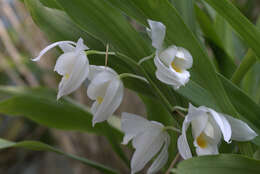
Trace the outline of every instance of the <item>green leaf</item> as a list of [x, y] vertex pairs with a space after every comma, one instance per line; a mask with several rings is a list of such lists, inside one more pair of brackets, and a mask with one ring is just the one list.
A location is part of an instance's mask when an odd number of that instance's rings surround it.
[[179, 174], [221, 174], [251, 174], [255, 174], [260, 173], [260, 161], [259, 161], [239, 155], [231, 155], [221, 154], [223, 155], [205, 156], [197, 157], [182, 161], [177, 167], [177, 169], [176, 173]]
[[225, 47], [222, 41], [220, 36], [218, 35], [215, 27], [214, 26], [213, 22], [210, 18], [200, 7], [196, 6], [195, 5], [196, 15], [198, 21], [203, 32], [204, 36], [211, 47], [215, 55], [215, 58], [218, 64], [218, 69], [220, 72], [220, 73], [229, 78], [231, 77], [234, 72], [236, 68], [236, 66], [234, 62], [227, 52], [226, 53]]
[[40, 1], [43, 5], [47, 7], [61, 10], [62, 9], [56, 1], [57, 0], [40, 0]]
[[175, 7], [181, 15], [183, 19], [186, 24], [195, 35], [197, 32], [196, 26], [196, 22], [194, 8], [194, 0], [172, 0], [172, 4], [173, 3]]
[[12, 96], [8, 98], [0, 101], [0, 113], [9, 115], [10, 116], [23, 116], [39, 124], [46, 125], [44, 126], [65, 130], [70, 130], [85, 131], [102, 135], [106, 136], [111, 143], [115, 150], [122, 159], [128, 164], [128, 161], [121, 149], [120, 144], [122, 140], [122, 133], [116, 129], [110, 126], [105, 122], [97, 124], [95, 127], [92, 127], [92, 114], [83, 106], [68, 98], [63, 99], [56, 101], [56, 94], [51, 90], [43, 88], [29, 89], [28, 88], [4, 87], [0, 86], [0, 93], [4, 93]]
[[260, 43], [260, 33], [259, 29], [248, 20], [230, 1], [226, 0], [217, 0], [219, 1], [211, 0], [203, 0], [206, 2], [218, 12], [218, 14], [225, 18], [233, 28], [241, 37], [252, 50], [256, 53], [257, 57], [260, 57], [260, 49], [259, 51]]
[[81, 162], [86, 165], [90, 166], [97, 169], [98, 170], [103, 173], [110, 174], [114, 174], [119, 173], [113, 169], [110, 168], [98, 163], [82, 157], [79, 157], [75, 155], [67, 153], [64, 152], [49, 145], [45, 144], [41, 142], [33, 141], [25, 141], [19, 142], [17, 143], [6, 140], [0, 138], [0, 149], [12, 148], [16, 147], [17, 148], [23, 148], [38, 151], [45, 151], [54, 152], [60, 155], [66, 156], [67, 157]]
[[127, 0], [108, 0], [111, 4], [112, 5], [121, 10], [127, 15], [135, 19], [139, 22], [144, 25], [147, 25], [147, 23], [145, 15], [137, 8], [136, 7], [131, 1]]
[[39, 0], [25, 0], [25, 2], [26, 6], [30, 13], [35, 23], [45, 32], [48, 37], [55, 41], [64, 40], [69, 40], [76, 41], [81, 37], [86, 41], [88, 46], [92, 49], [104, 49], [104, 47], [102, 43], [91, 36], [84, 31], [78, 28], [73, 22], [63, 11], [47, 8], [42, 5]]
[[63, 7], [65, 11], [79, 26], [90, 34], [102, 41], [105, 44], [109, 43], [112, 47], [114, 49], [128, 56], [133, 58], [134, 60], [138, 60], [146, 56], [151, 54], [150, 48], [145, 41], [133, 28], [122, 14], [120, 10], [117, 9], [113, 6], [106, 0], [90, 0], [86, 1], [82, 0], [56, 0]]

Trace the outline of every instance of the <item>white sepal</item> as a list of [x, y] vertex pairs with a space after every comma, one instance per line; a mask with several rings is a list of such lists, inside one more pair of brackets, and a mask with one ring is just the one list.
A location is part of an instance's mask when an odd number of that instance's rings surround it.
[[164, 126], [161, 123], [153, 121], [149, 121], [139, 116], [132, 114], [126, 113], [122, 113], [121, 126], [122, 130], [125, 134], [123, 143], [126, 144], [132, 139], [132, 143], [134, 148], [136, 149], [133, 155], [131, 162], [131, 173], [133, 174], [138, 172], [143, 169], [146, 164], [161, 150], [160, 154], [156, 158], [151, 166], [148, 171], [148, 173], [155, 173], [160, 170], [161, 167], [167, 162], [168, 156], [169, 136], [167, 132], [163, 130]]
[[225, 116], [229, 122], [231, 126], [232, 132], [231, 140], [242, 141], [249, 141], [253, 139], [257, 136], [256, 132], [249, 127], [246, 123], [242, 121], [227, 115], [225, 115]]
[[89, 62], [84, 50], [88, 49], [88, 47], [83, 43], [83, 39], [80, 38], [77, 43], [70, 41], [62, 41], [56, 42], [48, 46], [41, 51], [37, 57], [32, 60], [35, 61], [39, 61], [44, 54], [51, 49], [57, 46], [59, 46], [64, 53], [60, 55], [56, 62], [54, 69], [57, 73], [63, 76], [62, 79], [59, 84], [59, 88], [57, 98], [58, 99], [63, 96], [69, 94], [79, 88], [80, 86], [87, 77], [89, 72]]
[[152, 46], [157, 49], [160, 50], [162, 48], [164, 39], [165, 37], [166, 27], [160, 22], [155, 21], [151, 20], [148, 20], [148, 23], [150, 27], [150, 29], [147, 28], [148, 35], [149, 35], [152, 41]]
[[96, 123], [101, 122], [106, 120], [112, 115], [122, 102], [124, 90], [123, 84], [119, 78], [118, 79], [118, 75], [115, 71], [108, 67], [101, 67], [97, 68], [96, 66], [91, 66], [91, 71], [94, 70], [92, 71], [94, 72], [90, 72], [92, 81], [91, 82], [88, 87], [87, 91], [87, 95], [88, 95], [90, 99], [95, 100], [95, 101], [91, 108], [91, 111], [94, 117], [92, 121], [93, 127]]

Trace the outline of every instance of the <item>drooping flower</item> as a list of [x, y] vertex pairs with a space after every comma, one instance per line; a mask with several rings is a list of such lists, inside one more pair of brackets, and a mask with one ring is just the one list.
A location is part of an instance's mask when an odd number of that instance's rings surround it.
[[95, 100], [91, 108], [91, 111], [94, 116], [92, 123], [93, 123], [93, 127], [97, 122], [101, 122], [107, 120], [109, 116], [111, 116], [119, 106], [121, 104], [123, 97], [124, 89], [123, 84], [118, 75], [114, 70], [108, 67], [91, 65], [90, 68], [90, 73], [88, 79], [91, 81], [89, 85], [87, 90], [87, 94], [90, 99]]
[[156, 55], [154, 61], [157, 68], [156, 75], [157, 78], [164, 83], [171, 85], [176, 89], [177, 89], [181, 86], [185, 85], [189, 80], [190, 76], [190, 72], [186, 70], [191, 68], [193, 63], [193, 59], [189, 51], [184, 48], [173, 45], [170, 46], [165, 49], [163, 45], [166, 31], [166, 27], [160, 22], [149, 20], [148, 21], [150, 28], [147, 29], [148, 34], [152, 40], [152, 46], [157, 49], [156, 50]]
[[186, 135], [186, 131], [191, 123], [192, 129], [192, 133], [194, 140], [193, 144], [196, 148], [197, 155], [203, 155], [218, 154], [218, 147], [221, 141], [222, 136], [226, 142], [229, 143], [233, 140], [240, 141], [248, 141], [254, 139], [257, 135], [246, 123], [242, 121], [225, 114], [219, 113], [211, 109], [204, 106], [201, 106], [197, 108], [190, 104], [188, 113], [183, 123], [182, 131], [182, 135], [178, 139], [178, 148], [181, 155], [184, 159], [192, 158], [192, 156], [187, 140]]
[[156, 173], [164, 166], [168, 159], [168, 147], [170, 143], [170, 138], [169, 134], [165, 131], [164, 127], [161, 123], [154, 121], [149, 121], [137, 115], [132, 114], [128, 113], [122, 113], [121, 126], [122, 130], [125, 134], [123, 144], [127, 144], [131, 140], [134, 147], [135, 151], [131, 160], [131, 173], [133, 174], [138, 172], [143, 169], [146, 164], [154, 157], [155, 157], [158, 152], [161, 152], [157, 156], [148, 170], [147, 173], [150, 174]]
[[39, 61], [43, 55], [51, 49], [57, 46], [61, 48], [64, 53], [58, 57], [54, 70], [55, 71], [62, 76], [63, 76], [59, 84], [59, 88], [57, 98], [58, 99], [63, 96], [71, 93], [80, 87], [80, 86], [87, 77], [89, 72], [89, 62], [84, 50], [86, 50], [89, 48], [83, 43], [83, 39], [80, 38], [77, 43], [70, 41], [62, 41], [56, 42], [44, 48], [36, 58], [32, 59], [34, 61]]

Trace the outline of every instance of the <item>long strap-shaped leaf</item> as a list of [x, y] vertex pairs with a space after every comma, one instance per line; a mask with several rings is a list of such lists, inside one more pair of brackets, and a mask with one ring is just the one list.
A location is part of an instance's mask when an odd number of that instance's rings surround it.
[[231, 154], [233, 155], [222, 154], [222, 155], [207, 156], [203, 156], [189, 159], [184, 161], [180, 163], [174, 173], [181, 174], [221, 174], [234, 174], [232, 173], [239, 174], [255, 174], [260, 173], [260, 161], [244, 157], [245, 156]]
[[250, 48], [251, 47], [256, 54], [259, 59], [260, 57], [260, 33], [259, 29], [250, 22], [230, 1], [226, 0], [203, 0], [206, 2], [212, 7], [221, 15], [225, 18], [234, 29], [242, 38], [247, 44]]
[[49, 145], [45, 144], [41, 142], [35, 141], [24, 141], [16, 143], [17, 142], [13, 142], [6, 140], [0, 138], [0, 149], [10, 148], [12, 147], [16, 147], [28, 149], [38, 151], [47, 151], [54, 152], [56, 153], [81, 162], [94, 168], [95, 168], [101, 172], [108, 174], [117, 174], [118, 172], [113, 169], [110, 168], [98, 163], [82, 157], [77, 156], [72, 154], [66, 153], [60, 150]]

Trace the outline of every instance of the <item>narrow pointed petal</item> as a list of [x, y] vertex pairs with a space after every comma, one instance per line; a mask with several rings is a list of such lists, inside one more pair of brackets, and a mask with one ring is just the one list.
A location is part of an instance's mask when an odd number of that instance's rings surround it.
[[126, 113], [122, 113], [121, 126], [122, 130], [125, 134], [125, 135], [124, 139], [123, 144], [126, 144], [134, 137], [139, 133], [141, 133], [145, 131], [146, 127], [150, 125], [150, 122], [144, 118], [134, 114]]
[[186, 132], [184, 133], [183, 134], [179, 136], [177, 143], [178, 148], [179, 152], [183, 159], [188, 159], [192, 157], [192, 155], [189, 145], [187, 141], [186, 134]]
[[66, 43], [62, 43], [64, 44], [60, 44], [58, 45], [63, 52], [65, 53], [70, 52], [74, 52], [75, 51], [75, 47], [70, 44]]
[[161, 148], [164, 142], [164, 138], [163, 136], [159, 136], [161, 135], [161, 131], [152, 127], [148, 130], [150, 131], [145, 131], [142, 136], [138, 136], [139, 140], [137, 140], [138, 144], [136, 144], [136, 151], [135, 151], [131, 161], [131, 169], [133, 173], [139, 172], [140, 170], [144, 168], [144, 167], [158, 152]]
[[85, 50], [89, 49], [84, 43], [83, 39], [81, 38], [79, 38], [76, 45], [76, 52], [84, 51]]
[[206, 108], [207, 111], [208, 109], [208, 111], [213, 117], [216, 122], [216, 123], [219, 127], [222, 133], [224, 140], [228, 143], [230, 143], [231, 136], [232, 132], [231, 131], [231, 127], [228, 121], [222, 114], [218, 113], [211, 109], [204, 107], [199, 107], [202, 108]]
[[67, 95], [79, 88], [80, 86], [84, 81], [86, 79], [89, 72], [89, 62], [86, 56], [85, 52], [81, 52], [77, 57], [77, 59], [76, 59], [71, 73], [68, 79], [64, 76], [61, 81], [59, 85], [59, 90], [57, 98], [59, 99], [61, 97], [65, 95]]
[[157, 49], [158, 49], [158, 50], [162, 48], [164, 39], [165, 37], [166, 29], [165, 25], [160, 22], [149, 20], [148, 21], [149, 25], [151, 30], [150, 30], [151, 32], [150, 33], [152, 41], [152, 46]]
[[168, 159], [168, 149], [170, 142], [170, 137], [165, 131], [164, 133], [165, 139], [165, 143], [163, 147], [163, 148], [160, 153], [156, 158], [150, 167], [147, 172], [149, 174], [154, 174], [158, 172], [166, 163]]
[[108, 117], [112, 115], [122, 102], [124, 90], [123, 85], [121, 81], [117, 79], [115, 79], [110, 82], [105, 95], [103, 101], [100, 105], [96, 112], [92, 121], [94, 126], [95, 124], [95, 123], [104, 121], [108, 119]]
[[228, 119], [228, 120], [231, 126], [232, 132], [231, 140], [242, 141], [249, 141], [253, 139], [257, 136], [256, 132], [249, 127], [246, 123], [240, 120], [239, 120], [227, 115], [224, 116]]
[[32, 59], [32, 61], [39, 61], [43, 55], [51, 49], [62, 44], [69, 44], [76, 45], [76, 43], [71, 41], [58, 41], [60, 42], [56, 42], [48, 46], [42, 50], [36, 58]]

